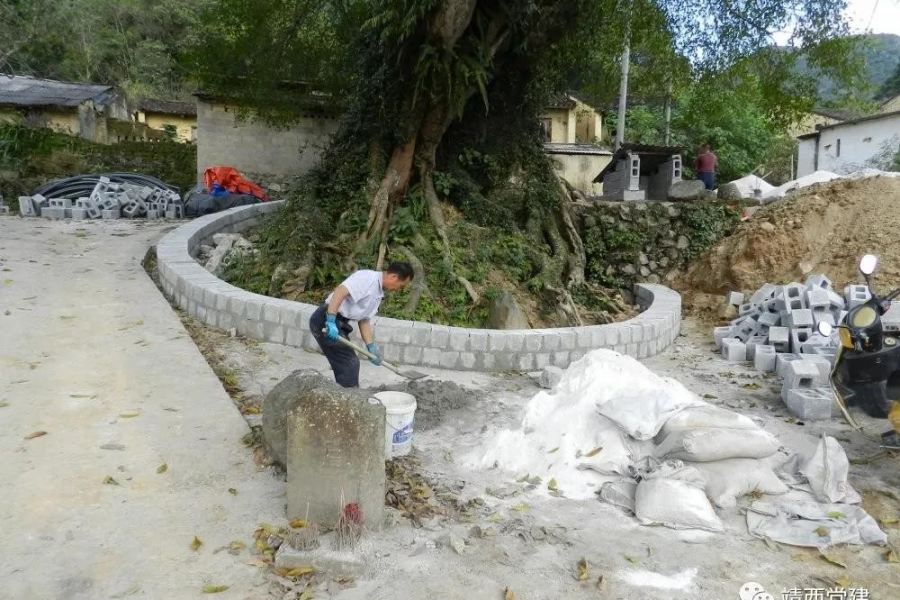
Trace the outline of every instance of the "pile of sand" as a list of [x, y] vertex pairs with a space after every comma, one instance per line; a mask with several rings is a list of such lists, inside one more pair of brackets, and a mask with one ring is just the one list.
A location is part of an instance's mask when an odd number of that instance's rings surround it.
[[838, 289], [861, 280], [857, 270], [858, 257], [869, 252], [881, 257], [875, 285], [880, 291], [900, 285], [900, 178], [874, 177], [854, 180], [843, 179], [818, 185], [791, 195], [759, 210], [732, 235], [724, 239], [676, 276], [672, 285], [679, 291], [719, 295], [731, 291], [754, 291], [766, 283], [782, 284], [795, 280], [803, 281], [811, 273], [828, 275]]

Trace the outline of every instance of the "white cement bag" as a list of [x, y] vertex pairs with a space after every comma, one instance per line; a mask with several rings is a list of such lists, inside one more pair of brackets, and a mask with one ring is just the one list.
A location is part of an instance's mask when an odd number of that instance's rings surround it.
[[843, 449], [837, 440], [824, 434], [814, 453], [800, 468], [799, 472], [809, 483], [812, 492], [819, 502], [841, 502], [853, 504], [861, 502], [861, 498], [848, 482], [849, 461]]
[[668, 478], [651, 478], [642, 480], [637, 486], [635, 494], [635, 516], [644, 524], [659, 524], [675, 529], [699, 529], [716, 532], [723, 531], [723, 526], [702, 489], [697, 487], [686, 481]]
[[779, 479], [770, 466], [756, 459], [737, 458], [718, 461], [692, 464], [704, 478], [706, 485], [706, 494], [713, 504], [721, 508], [733, 508], [736, 504], [737, 499], [755, 491], [765, 494], [786, 494], [789, 490], [787, 485]]
[[706, 404], [676, 380], [658, 376], [633, 358], [606, 349], [597, 349], [570, 365], [555, 389], [556, 395], [590, 402], [600, 414], [612, 420], [629, 435], [639, 440], [652, 439], [671, 416], [687, 407]]
[[602, 485], [600, 493], [600, 498], [604, 501], [615, 506], [622, 508], [633, 514], [635, 511], [635, 498], [637, 483], [631, 480], [625, 479], [621, 480], [607, 482]]
[[759, 428], [753, 420], [741, 414], [712, 405], [706, 405], [687, 408], [674, 415], [666, 421], [659, 433], [658, 439], [663, 439], [671, 433], [712, 428], [735, 429], [753, 430]]
[[778, 450], [779, 442], [774, 436], [760, 429], [710, 429], [675, 432], [669, 435], [656, 448], [656, 457], [672, 458], [697, 462], [708, 462], [736, 458], [764, 458], [772, 455]]

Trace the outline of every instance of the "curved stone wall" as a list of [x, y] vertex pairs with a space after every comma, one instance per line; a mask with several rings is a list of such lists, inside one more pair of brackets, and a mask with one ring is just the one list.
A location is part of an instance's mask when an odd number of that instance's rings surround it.
[[[463, 328], [378, 317], [372, 319], [375, 334], [385, 360], [402, 364], [479, 371], [534, 371], [549, 365], [566, 367], [592, 349], [607, 348], [638, 358], [653, 356], [671, 344], [681, 329], [681, 298], [675, 291], [660, 285], [638, 283], [635, 287], [636, 298], [645, 310], [635, 318], [620, 323], [572, 328], [521, 330], [492, 330]], [[255, 294], [235, 287], [217, 278], [194, 260], [195, 250], [215, 233], [243, 231], [258, 224], [263, 215], [280, 209], [282, 202], [272, 202], [234, 208], [195, 219], [163, 237], [157, 246], [159, 276], [164, 292], [187, 313], [208, 325], [226, 330], [234, 328], [238, 334], [257, 340], [319, 350], [308, 328], [308, 321], [316, 306]]]

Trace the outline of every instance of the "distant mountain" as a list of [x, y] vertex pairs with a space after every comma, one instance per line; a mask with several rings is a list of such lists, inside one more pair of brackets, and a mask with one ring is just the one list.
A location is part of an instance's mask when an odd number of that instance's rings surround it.
[[[900, 61], [900, 36], [892, 34], [870, 34], [861, 37], [869, 43], [862, 49], [864, 59], [868, 73], [868, 78], [871, 87], [865, 99], [870, 99], [893, 73]], [[837, 98], [835, 84], [830, 78], [824, 77], [820, 79], [819, 89], [821, 99], [824, 103]], [[797, 67], [797, 71], [802, 74], [809, 74], [810, 70], [802, 60]]]

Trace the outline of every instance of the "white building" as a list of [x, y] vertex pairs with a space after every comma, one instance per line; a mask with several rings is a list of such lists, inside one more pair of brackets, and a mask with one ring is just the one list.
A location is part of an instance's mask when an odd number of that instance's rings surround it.
[[819, 170], [823, 170], [841, 174], [847, 174], [865, 167], [878, 167], [878, 162], [900, 149], [900, 110], [822, 126], [816, 132], [799, 136], [797, 178]]

